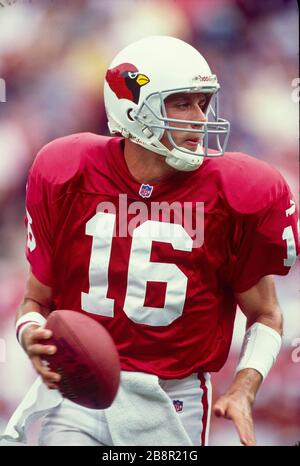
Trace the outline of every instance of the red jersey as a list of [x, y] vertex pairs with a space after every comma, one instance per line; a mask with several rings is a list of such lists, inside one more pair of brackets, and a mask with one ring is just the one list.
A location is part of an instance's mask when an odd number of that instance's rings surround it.
[[293, 264], [299, 247], [296, 226], [297, 213], [294, 200], [285, 181], [277, 171], [265, 163], [240, 153], [227, 153], [223, 157], [209, 158], [194, 172], [177, 172], [165, 181], [151, 185], [138, 183], [130, 174], [123, 154], [124, 138], [112, 138], [83, 133], [58, 139], [45, 146], [37, 156], [30, 171], [26, 195], [28, 237], [26, 253], [34, 275], [43, 283], [52, 287], [56, 309], [71, 309], [86, 313], [106, 327], [114, 339], [120, 355], [122, 370], [152, 373], [162, 378], [182, 378], [199, 371], [218, 371], [226, 361], [231, 342], [236, 308], [235, 292], [242, 292], [254, 286], [263, 276], [271, 274], [286, 275]]

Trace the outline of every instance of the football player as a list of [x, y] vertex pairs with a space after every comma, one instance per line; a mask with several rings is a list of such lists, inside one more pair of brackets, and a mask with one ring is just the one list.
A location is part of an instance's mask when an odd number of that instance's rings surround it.
[[[282, 319], [272, 275], [286, 275], [295, 261], [299, 247], [297, 231], [297, 211], [293, 195], [280, 173], [264, 162], [239, 152], [225, 153], [230, 127], [229, 122], [219, 116], [218, 95], [220, 84], [201, 54], [189, 44], [172, 37], [154, 36], [133, 43], [119, 53], [108, 68], [105, 78], [104, 97], [111, 138], [87, 133], [67, 136], [49, 143], [37, 155], [29, 174], [26, 199], [28, 240], [26, 254], [31, 267], [23, 304], [19, 308], [16, 323], [18, 338], [43, 382], [35, 391], [29, 408], [21, 407], [6, 431], [6, 438], [22, 430], [30, 413], [46, 413], [41, 429], [40, 445], [115, 445], [120, 444], [143, 445], [146, 430], [149, 445], [207, 445], [211, 403], [210, 372], [220, 370], [226, 361], [230, 347], [237, 304], [248, 319], [243, 348], [232, 384], [212, 408], [215, 415], [233, 420], [242, 445], [255, 445], [252, 408], [258, 388], [276, 360], [281, 345]], [[42, 363], [43, 354], [56, 352], [57, 348], [46, 343], [52, 332], [43, 328], [46, 318], [53, 309], [71, 309], [84, 313], [97, 320], [110, 332], [118, 348], [123, 376], [137, 373], [146, 379], [134, 395], [138, 401], [134, 409], [128, 409], [124, 418], [118, 417], [119, 433], [115, 431], [113, 415], [110, 410], [88, 410], [57, 395], [60, 377]], [[166, 394], [173, 422], [147, 425], [147, 420]], [[157, 398], [147, 399], [147, 381], [156, 389]]]

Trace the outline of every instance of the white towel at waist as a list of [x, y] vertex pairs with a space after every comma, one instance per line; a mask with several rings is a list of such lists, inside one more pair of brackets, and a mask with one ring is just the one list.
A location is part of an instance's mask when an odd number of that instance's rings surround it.
[[192, 445], [191, 440], [182, 425], [174, 408], [172, 401], [160, 386], [158, 377], [150, 374], [134, 372], [122, 372], [121, 379], [121, 384], [116, 398], [111, 407], [105, 410], [105, 415], [114, 445], [127, 446], [185, 446]]
[[39, 376], [31, 387], [22, 401], [10, 419], [4, 432], [0, 437], [0, 441], [3, 440], [11, 442], [15, 442], [26, 443], [27, 430], [30, 424], [41, 417], [47, 412], [58, 405], [63, 401], [63, 397], [58, 390], [50, 390], [42, 381], [42, 380]]

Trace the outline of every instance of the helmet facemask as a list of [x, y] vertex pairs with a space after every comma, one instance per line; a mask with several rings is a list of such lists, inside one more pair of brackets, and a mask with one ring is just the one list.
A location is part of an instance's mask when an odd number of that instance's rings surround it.
[[[137, 121], [141, 126], [143, 132], [148, 140], [146, 144], [148, 149], [161, 154], [168, 158], [174, 154], [174, 150], [179, 153], [201, 157], [205, 156], [210, 157], [220, 156], [224, 154], [229, 135], [230, 126], [229, 122], [219, 117], [218, 112], [218, 96], [217, 92], [206, 91], [209, 96], [207, 105], [205, 110], [205, 114], [209, 120], [207, 121], [185, 120], [170, 118], [167, 115], [165, 100], [169, 95], [180, 93], [188, 93], [199, 92], [204, 93], [203, 89], [196, 91], [190, 88], [180, 88], [182, 89], [160, 91], [148, 95], [136, 111], [131, 111], [131, 117]], [[189, 133], [198, 137], [200, 134], [200, 140], [197, 149], [194, 151], [176, 144], [172, 135], [175, 131]], [[169, 141], [173, 149], [169, 149], [160, 142], [165, 131]], [[130, 138], [135, 142], [140, 143], [134, 136]], [[216, 150], [209, 150], [209, 147], [216, 147]], [[192, 125], [194, 128], [187, 128], [186, 125]]]

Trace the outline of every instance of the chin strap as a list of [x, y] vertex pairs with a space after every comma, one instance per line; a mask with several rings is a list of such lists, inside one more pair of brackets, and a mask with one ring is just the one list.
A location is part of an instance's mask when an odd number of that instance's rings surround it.
[[146, 143], [143, 141], [132, 136], [130, 140], [146, 149], [156, 153], [165, 157], [168, 165], [180, 171], [193, 171], [199, 168], [202, 164], [204, 159], [203, 155], [203, 149], [200, 143], [196, 151], [195, 150], [195, 155], [188, 154], [179, 150], [175, 148], [171, 150], [167, 149], [161, 142], [155, 139], [155, 145], [150, 143]]
[[[171, 151], [169, 151], [169, 155], [166, 156], [166, 163], [170, 166], [178, 170], [183, 171], [193, 171], [197, 169], [202, 165], [204, 158], [204, 157], [200, 155], [195, 155], [192, 159], [190, 155], [182, 153], [178, 149], [174, 149]], [[183, 156], [187, 156], [186, 158]]]

